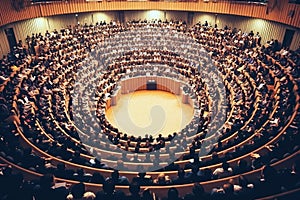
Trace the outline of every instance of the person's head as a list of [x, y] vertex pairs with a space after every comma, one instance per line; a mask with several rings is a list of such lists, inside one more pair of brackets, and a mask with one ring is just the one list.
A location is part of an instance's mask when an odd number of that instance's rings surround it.
[[238, 181], [240, 186], [245, 187], [247, 187], [248, 181], [245, 177], [241, 175], [241, 177], [240, 175]]
[[199, 171], [199, 168], [195, 166], [193, 166], [192, 168], [192, 172], [195, 176]]
[[83, 199], [86, 200], [93, 200], [97, 197], [96, 196], [93, 192], [85, 192], [83, 196]]
[[204, 190], [203, 186], [199, 183], [194, 183], [193, 190], [192, 188], [193, 193], [195, 196], [199, 196], [203, 195], [204, 191]]
[[84, 175], [84, 171], [81, 167], [79, 170], [78, 168], [76, 172], [80, 178], [81, 177]]
[[117, 162], [117, 166], [119, 169], [124, 167], [123, 161], [122, 160], [118, 160]]
[[218, 156], [217, 152], [213, 152], [212, 155], [212, 159], [217, 159], [218, 157]]
[[79, 151], [75, 151], [74, 153], [74, 157], [79, 158], [80, 156], [80, 152]]
[[58, 163], [57, 165], [57, 169], [62, 171], [65, 170], [65, 164], [61, 163]]
[[53, 199], [68, 199], [67, 197], [69, 193], [69, 191], [64, 187], [59, 187], [55, 189], [55, 193]]
[[104, 178], [100, 173], [96, 172], [94, 174], [93, 172], [92, 181], [94, 183], [103, 183], [104, 182]]
[[106, 181], [103, 183], [103, 189], [104, 193], [109, 194], [113, 194], [115, 189], [115, 183], [111, 180], [110, 179]]
[[228, 183], [229, 183], [233, 185], [237, 184], [236, 183], [235, 180], [231, 178], [232, 179], [229, 179]]
[[143, 192], [142, 194], [143, 200], [153, 200], [153, 197], [149, 189], [147, 187]]
[[169, 199], [172, 200], [170, 199], [174, 200], [178, 199], [179, 195], [178, 190], [174, 187], [173, 187], [169, 189], [168, 192], [168, 199]]
[[199, 163], [200, 159], [199, 161], [199, 155], [195, 154], [193, 155], [194, 163], [198, 164], [196, 163]]
[[185, 174], [185, 171], [181, 168], [179, 169], [178, 170], [178, 176], [179, 178], [183, 178]]
[[232, 184], [228, 183], [227, 183], [223, 185], [223, 189], [226, 195], [230, 195], [234, 193], [234, 189]]
[[113, 180], [117, 180], [119, 177], [119, 171], [118, 170], [114, 170], [111, 175], [111, 177]]
[[140, 191], [140, 185], [136, 182], [134, 182], [130, 184], [129, 189], [130, 193], [133, 195], [138, 195]]
[[230, 165], [226, 162], [224, 162], [222, 163], [222, 167], [224, 170], [228, 170], [229, 166]]
[[146, 175], [146, 173], [144, 172], [139, 172], [138, 175], [139, 177], [144, 178]]
[[2, 172], [4, 174], [2, 175], [8, 176], [12, 175], [12, 168], [9, 164], [9, 166], [5, 167]]
[[268, 165], [267, 165], [265, 166], [264, 166], [262, 170], [262, 174], [265, 180], [271, 180], [275, 178], [277, 172], [276, 171], [274, 168]]
[[81, 183], [74, 184], [71, 189], [71, 194], [72, 194], [74, 199], [78, 199], [82, 198], [85, 192], [85, 187], [84, 183], [81, 182]]
[[52, 187], [54, 183], [54, 179], [53, 175], [47, 174], [43, 176], [40, 178], [40, 183], [41, 187], [47, 189], [45, 188], [50, 188]]
[[162, 183], [165, 182], [165, 174], [164, 173], [160, 173], [157, 178], [158, 182], [158, 183]]
[[52, 143], [52, 147], [57, 147], [57, 141], [53, 141]]
[[242, 159], [238, 161], [238, 165], [239, 167], [244, 169], [245, 168], [247, 167], [247, 161], [246, 161]]

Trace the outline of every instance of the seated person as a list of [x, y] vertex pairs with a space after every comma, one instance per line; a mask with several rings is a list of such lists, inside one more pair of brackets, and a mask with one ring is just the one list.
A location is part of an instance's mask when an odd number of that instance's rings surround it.
[[170, 181], [169, 176], [167, 176], [163, 173], [160, 173], [157, 178], [157, 179], [154, 180], [153, 183], [159, 185], [166, 185], [171, 183], [171, 179]]
[[141, 172], [137, 174], [139, 175], [138, 176], [133, 178], [132, 181], [132, 182], [136, 182], [140, 185], [151, 185], [153, 184], [152, 177], [148, 175], [145, 174], [147, 173], [143, 173]]
[[215, 169], [215, 171], [213, 173], [213, 177], [216, 178], [221, 178], [226, 177], [232, 175], [233, 170], [232, 169], [227, 162], [223, 162], [222, 165], [222, 167], [220, 168]]
[[120, 177], [119, 172], [118, 170], [114, 170], [111, 175], [111, 177], [109, 177], [105, 180], [107, 181], [109, 180], [114, 181], [112, 182], [116, 185], [129, 185], [129, 181], [127, 177], [123, 176], [121, 176]]

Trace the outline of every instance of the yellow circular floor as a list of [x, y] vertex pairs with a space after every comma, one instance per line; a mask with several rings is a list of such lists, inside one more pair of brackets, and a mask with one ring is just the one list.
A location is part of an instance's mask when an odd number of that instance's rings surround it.
[[120, 131], [129, 135], [140, 136], [144, 137], [146, 134], [154, 136], [154, 137], [161, 133], [164, 136], [177, 132], [184, 128], [189, 123], [193, 117], [193, 107], [188, 104], [183, 104], [180, 97], [168, 92], [153, 90], [141, 90], [128, 94], [122, 95], [115, 106], [110, 107], [106, 112], [106, 117], [110, 123]]

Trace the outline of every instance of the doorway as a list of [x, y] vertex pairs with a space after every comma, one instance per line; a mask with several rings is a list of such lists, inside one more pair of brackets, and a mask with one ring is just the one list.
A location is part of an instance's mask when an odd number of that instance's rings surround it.
[[293, 39], [293, 38], [295, 31], [290, 29], [286, 29], [284, 37], [282, 44], [282, 47], [287, 47], [289, 48]]
[[6, 36], [9, 43], [10, 49], [11, 50], [13, 50], [13, 47], [17, 46], [17, 43], [13, 28], [8, 28], [6, 29], [5, 30]]

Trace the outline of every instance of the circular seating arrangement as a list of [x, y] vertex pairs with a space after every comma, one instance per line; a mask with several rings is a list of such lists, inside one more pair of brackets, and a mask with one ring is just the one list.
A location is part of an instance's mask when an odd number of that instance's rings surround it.
[[[124, 24], [112, 23], [69, 27], [59, 32], [54, 32], [32, 38], [38, 45], [39, 51], [33, 55], [25, 54], [15, 61], [16, 69], [5, 81], [2, 88], [3, 104], [10, 113], [5, 115], [7, 122], [2, 125], [8, 129], [1, 136], [1, 160], [34, 176], [49, 173], [54, 174], [57, 180], [73, 184], [81, 180], [92, 190], [106, 182], [93, 179], [99, 173], [104, 177], [110, 177], [114, 168], [122, 167], [120, 174], [132, 182], [142, 169], [148, 169], [146, 174], [153, 179], [164, 177], [162, 182], [155, 180], [143, 188], [148, 187], [162, 198], [172, 186], [177, 185], [181, 195], [188, 193], [195, 183], [200, 182], [207, 189], [220, 186], [231, 178], [236, 179], [243, 175], [252, 181], [264, 165], [276, 166], [297, 158], [299, 151], [298, 139], [299, 113], [299, 74], [297, 65], [291, 67], [292, 59], [283, 65], [277, 61], [278, 56], [268, 55], [268, 48], [259, 46], [255, 37], [245, 36], [228, 28], [218, 29], [197, 24], [188, 29], [183, 22], [134, 21]], [[118, 88], [118, 84], [122, 79], [149, 75], [167, 77], [181, 81], [183, 89], [193, 101], [195, 112], [191, 123], [178, 133], [172, 133], [167, 137], [154, 137], [139, 138], [122, 133], [110, 124], [104, 116], [108, 101]], [[157, 44], [155, 38], [166, 29], [178, 39], [178, 43], [170, 43], [168, 35], [162, 36], [166, 39]], [[218, 172], [227, 164], [233, 167], [227, 174]], [[128, 193], [128, 186], [117, 186], [117, 188]], [[159, 155], [147, 153], [159, 150]], [[116, 185], [129, 185], [126, 181]], [[157, 165], [163, 165], [162, 169], [157, 170]], [[259, 193], [257, 197], [268, 193]], [[190, 52], [185, 51], [188, 45]], [[179, 46], [184, 42], [187, 46]], [[183, 178], [178, 175], [183, 172]]]

